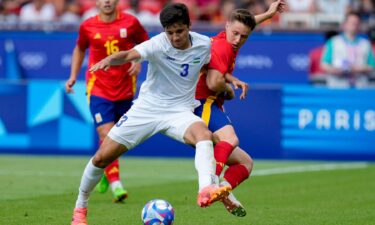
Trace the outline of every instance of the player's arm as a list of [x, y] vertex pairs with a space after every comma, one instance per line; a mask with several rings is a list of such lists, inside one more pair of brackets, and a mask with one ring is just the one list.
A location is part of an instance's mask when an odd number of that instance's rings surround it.
[[79, 49], [81, 48], [77, 45], [76, 45], [73, 51], [72, 58], [71, 71], [69, 79], [67, 80], [65, 85], [65, 89], [67, 93], [74, 93], [73, 87], [76, 81], [83, 62], [85, 55], [85, 50]]
[[94, 72], [101, 69], [107, 70], [111, 67], [109, 66], [117, 65], [121, 65], [131, 61], [136, 61], [142, 58], [138, 51], [133, 48], [133, 49], [126, 51], [121, 51], [114, 54], [108, 56], [99, 62], [94, 65], [90, 68], [90, 72]]
[[277, 0], [270, 4], [270, 5], [267, 11], [266, 12], [255, 16], [256, 24], [258, 25], [263, 22], [273, 17], [277, 12], [282, 13], [284, 10], [286, 5], [285, 0]]
[[217, 93], [221, 93], [225, 92], [229, 90], [228, 84], [226, 82], [225, 78], [223, 74], [217, 70], [213, 69], [209, 69], [207, 73], [207, 75], [206, 82], [209, 89]]
[[239, 88], [242, 89], [242, 93], [241, 93], [240, 97], [241, 101], [243, 98], [244, 100], [247, 95], [249, 88], [248, 84], [247, 83], [240, 80], [236, 77], [235, 77], [231, 74], [226, 72], [225, 77], [226, 82], [233, 84], [234, 88], [237, 89]]
[[208, 88], [213, 91], [216, 92], [216, 95], [223, 94], [225, 98], [225, 99], [229, 100], [234, 98], [235, 96], [234, 91], [232, 87], [229, 83], [227, 83], [223, 74], [217, 70], [213, 69], [209, 69], [207, 73], [206, 83]]
[[140, 74], [141, 68], [141, 63], [137, 62], [132, 62], [134, 61], [130, 62], [131, 64], [128, 70], [129, 71], [127, 71], [130, 76], [138, 76], [139, 72]]

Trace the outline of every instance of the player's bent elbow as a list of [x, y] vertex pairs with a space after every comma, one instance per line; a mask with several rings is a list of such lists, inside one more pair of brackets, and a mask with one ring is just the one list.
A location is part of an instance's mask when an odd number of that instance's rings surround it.
[[207, 83], [207, 87], [211, 90], [217, 92], [222, 92], [226, 90], [226, 84], [224, 76], [210, 76], [212, 77], [208, 77], [206, 83]]

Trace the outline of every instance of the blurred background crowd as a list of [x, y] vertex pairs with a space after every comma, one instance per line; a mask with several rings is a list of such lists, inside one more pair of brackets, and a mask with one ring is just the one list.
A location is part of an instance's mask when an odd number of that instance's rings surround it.
[[[288, 7], [287, 12], [280, 16], [274, 18], [267, 23], [275, 27], [288, 28], [305, 28], [309, 29], [320, 28], [339, 24], [347, 11], [353, 11], [359, 13], [362, 19], [362, 25], [365, 29], [375, 25], [375, 0], [286, 0]], [[158, 19], [155, 19], [163, 6], [169, 2], [181, 2], [186, 4], [190, 8], [191, 17], [194, 22], [198, 21], [213, 24], [221, 24], [225, 22], [227, 17], [232, 10], [236, 8], [247, 8], [256, 15], [265, 11], [272, 0], [137, 0], [120, 0], [120, 9], [135, 14], [144, 26], [158, 25]], [[15, 22], [44, 22], [59, 21], [69, 23], [77, 23], [91, 16], [96, 13], [95, 0], [0, 0], [0, 21]]]
[[[311, 84], [326, 84], [327, 74], [337, 73], [334, 76], [348, 77], [358, 76], [355, 74], [363, 74], [364, 69], [349, 71], [344, 70], [340, 71], [330, 70], [329, 66], [342, 68], [342, 63], [330, 63], [338, 60], [335, 53], [337, 46], [345, 52], [350, 52], [353, 47], [355, 53], [360, 48], [362, 60], [361, 67], [365, 66], [366, 75], [369, 79], [371, 84], [375, 84], [373, 54], [368, 55], [366, 44], [358, 44], [356, 37], [366, 38], [375, 50], [375, 0], [285, 0], [287, 7], [284, 13], [275, 15], [272, 19], [261, 24], [256, 30], [264, 33], [278, 31], [291, 31], [290, 34], [299, 32], [320, 33], [327, 41], [332, 37], [341, 33], [346, 33], [353, 38], [350, 45], [331, 44], [332, 51], [328, 51], [331, 55], [325, 53], [326, 63], [326, 68], [321, 68], [324, 49], [327, 49], [328, 45], [322, 45], [306, 53], [309, 66], [305, 70]], [[92, 0], [0, 0], [0, 30], [45, 30], [76, 31], [82, 21], [97, 14], [96, 1]], [[135, 15], [148, 32], [160, 30], [159, 13], [165, 4], [180, 2], [186, 4], [190, 10], [193, 27], [202, 27], [197, 31], [216, 31], [222, 29], [231, 12], [237, 8], [246, 8], [255, 15], [265, 12], [273, 0], [119, 0], [119, 10]], [[359, 21], [352, 20], [346, 25], [346, 16], [351, 13], [355, 13]], [[351, 64], [355, 65], [359, 63], [355, 59], [361, 57], [353, 57]]]

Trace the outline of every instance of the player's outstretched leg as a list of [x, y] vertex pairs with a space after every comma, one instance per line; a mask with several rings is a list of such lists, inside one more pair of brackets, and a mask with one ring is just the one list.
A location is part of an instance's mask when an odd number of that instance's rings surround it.
[[228, 195], [231, 190], [230, 186], [222, 187], [218, 186], [218, 178], [215, 174], [216, 162], [214, 158], [213, 145], [212, 138], [212, 133], [208, 130], [206, 125], [201, 121], [193, 122], [185, 132], [184, 137], [185, 143], [195, 145], [196, 148], [194, 164], [195, 162], [195, 167], [198, 173], [198, 177], [199, 189], [198, 193], [197, 204], [201, 207], [206, 207]]
[[213, 154], [213, 143], [209, 139], [204, 141], [200, 141], [196, 144], [195, 165], [198, 172], [199, 190], [197, 200], [197, 204], [201, 207], [206, 207], [212, 204], [213, 202], [218, 201], [228, 195], [231, 190], [230, 185], [222, 187], [218, 185], [219, 178], [215, 174], [215, 160]]
[[79, 188], [79, 192], [77, 198], [73, 214], [71, 225], [87, 225], [87, 207], [90, 194], [93, 190], [102, 177], [104, 172], [104, 168], [108, 166], [112, 162], [116, 159], [122, 154], [127, 151], [126, 147], [109, 138], [106, 138], [95, 155], [88, 163], [86, 166], [82, 176]]
[[96, 166], [92, 163], [93, 159], [91, 159], [86, 166], [83, 174], [81, 180], [78, 196], [73, 214], [71, 225], [87, 225], [87, 219], [86, 221], [87, 211], [87, 206], [90, 193], [94, 188], [97, 183], [101, 178], [103, 174], [104, 171], [105, 170]]
[[[238, 147], [236, 147], [228, 159], [227, 164], [230, 167], [225, 171], [224, 178], [225, 180], [220, 183], [220, 186], [225, 186], [230, 185], [231, 188], [234, 189], [241, 183], [248, 178], [252, 170], [253, 166], [253, 160], [245, 151]], [[241, 217], [246, 216], [246, 211], [240, 202], [235, 197], [233, 193], [230, 193], [229, 195], [221, 199], [222, 202], [227, 211], [236, 216]]]

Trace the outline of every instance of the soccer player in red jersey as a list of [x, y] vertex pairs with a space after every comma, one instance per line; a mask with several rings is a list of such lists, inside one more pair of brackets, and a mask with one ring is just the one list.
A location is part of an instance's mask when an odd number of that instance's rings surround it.
[[[201, 106], [195, 109], [195, 113], [202, 118], [213, 133], [215, 145], [214, 154], [216, 161], [216, 175], [220, 176], [225, 165], [229, 166], [224, 175], [224, 180], [219, 184], [224, 186], [229, 185], [234, 189], [242, 182], [249, 177], [253, 167], [253, 160], [247, 153], [238, 146], [239, 140], [231, 123], [223, 108], [224, 101], [234, 98], [234, 91], [230, 83], [236, 88], [242, 88], [242, 93], [239, 99], [245, 99], [249, 86], [231, 75], [233, 73], [236, 57], [240, 48], [246, 41], [249, 36], [256, 25], [270, 18], [278, 12], [282, 12], [285, 6], [285, 1], [279, 0], [272, 3], [267, 12], [254, 17], [248, 10], [242, 9], [238, 9], [232, 12], [229, 20], [226, 24], [225, 30], [212, 38], [211, 59], [207, 67], [201, 70], [201, 74], [200, 79], [197, 85], [196, 99], [201, 100]], [[228, 197], [221, 199], [227, 210], [234, 215], [241, 217], [246, 216], [246, 211], [238, 200], [237, 200], [231, 192]]]
[[[148, 35], [144, 28], [134, 16], [118, 11], [117, 7], [119, 0], [97, 0], [96, 4], [99, 10], [98, 15], [90, 18], [83, 22], [80, 27], [78, 39], [75, 47], [73, 53], [70, 78], [66, 82], [65, 88], [67, 93], [74, 93], [73, 87], [77, 79], [87, 49], [89, 49], [89, 64], [88, 68], [110, 55], [120, 51], [132, 49], [135, 45], [143, 42], [149, 39]], [[136, 78], [140, 71], [141, 65], [134, 62], [112, 67], [107, 71], [102, 70], [94, 72], [86, 71], [87, 98], [96, 129], [101, 143], [107, 135], [108, 132], [124, 113], [130, 108], [136, 89]], [[127, 192], [124, 188], [120, 180], [119, 171], [119, 162], [118, 159], [106, 167], [105, 174], [97, 187], [99, 192], [105, 192], [110, 185], [113, 193], [115, 202], [122, 202], [127, 196]]]

